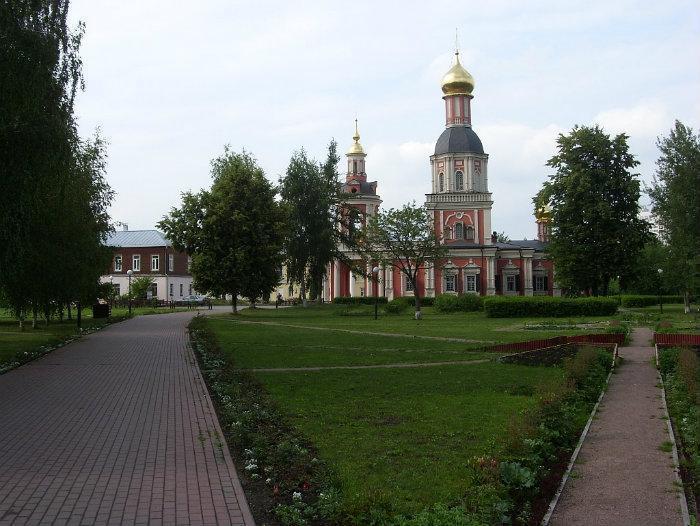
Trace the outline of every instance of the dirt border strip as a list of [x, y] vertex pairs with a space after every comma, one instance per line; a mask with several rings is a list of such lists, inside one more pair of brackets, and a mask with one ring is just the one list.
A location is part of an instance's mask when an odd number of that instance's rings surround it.
[[336, 370], [355, 370], [378, 369], [403, 368], [412, 368], [429, 367], [451, 365], [467, 365], [491, 362], [496, 361], [492, 359], [486, 358], [485, 359], [458, 361], [427, 362], [421, 363], [406, 363], [386, 364], [368, 365], [328, 366], [308, 367], [286, 368], [266, 368], [244, 369], [237, 369], [241, 372], [296, 372], [313, 371]]
[[576, 447], [573, 452], [566, 470], [556, 491], [539, 526], [547, 526], [550, 520], [567, 482], [592, 423], [593, 419], [606, 392], [611, 377], [614, 371], [618, 354], [618, 346], [616, 343], [613, 353], [612, 367], [606, 379], [605, 384], [599, 397], [591, 412], [587, 422], [582, 432]]
[[459, 338], [419, 335], [414, 335], [391, 333], [376, 332], [370, 331], [361, 331], [346, 329], [289, 324], [263, 321], [242, 320], [222, 318], [234, 323], [247, 324], [254, 324], [276, 326], [304, 329], [341, 332], [354, 334], [403, 338], [424, 339], [442, 341], [447, 341], [465, 343], [493, 344], [493, 341], [468, 339]]
[[661, 397], [664, 414], [666, 418], [667, 428], [670, 440], [672, 444], [672, 455], [674, 475], [677, 483], [682, 490], [678, 492], [683, 520], [683, 526], [688, 526], [691, 524], [684, 484], [680, 475], [678, 450], [672, 423], [666, 400], [665, 385], [659, 367], [659, 363], [658, 344], [654, 343], [655, 353], [655, 359], [657, 370], [657, 376], [661, 391]]

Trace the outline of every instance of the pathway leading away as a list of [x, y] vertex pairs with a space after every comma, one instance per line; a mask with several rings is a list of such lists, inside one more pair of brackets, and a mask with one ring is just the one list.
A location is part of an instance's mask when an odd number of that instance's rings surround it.
[[593, 421], [576, 463], [550, 521], [551, 526], [603, 525], [648, 526], [679, 526], [683, 524], [681, 505], [685, 502], [677, 483], [671, 454], [661, 450], [660, 446], [670, 440], [664, 415], [658, 373], [653, 362], [654, 350], [650, 343], [652, 333], [648, 328], [634, 330], [631, 346], [619, 348], [623, 362], [619, 369], [612, 375], [608, 389], [602, 400], [597, 416]]
[[79, 340], [0, 377], [0, 524], [217, 524], [253, 525], [253, 520], [199, 370], [187, 342], [186, 326], [194, 313], [186, 312], [161, 315], [143, 316], [114, 325]]

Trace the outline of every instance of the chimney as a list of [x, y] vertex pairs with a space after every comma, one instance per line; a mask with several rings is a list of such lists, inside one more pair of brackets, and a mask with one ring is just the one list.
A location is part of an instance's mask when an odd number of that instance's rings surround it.
[[497, 241], [497, 232], [495, 231], [493, 231], [491, 237], [491, 241], [492, 243], [496, 243]]
[[123, 231], [127, 231], [129, 230], [128, 225], [127, 223], [122, 223], [122, 227]]

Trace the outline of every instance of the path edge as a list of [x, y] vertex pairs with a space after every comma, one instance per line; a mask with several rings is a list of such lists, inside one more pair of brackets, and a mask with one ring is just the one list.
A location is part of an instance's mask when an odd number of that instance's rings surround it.
[[658, 382], [660, 386], [662, 403], [664, 414], [666, 419], [668, 435], [672, 444], [672, 451], [673, 469], [676, 482], [682, 490], [678, 492], [683, 522], [683, 526], [690, 526], [691, 522], [685, 491], [685, 486], [680, 475], [680, 467], [677, 445], [672, 423], [666, 400], [665, 386], [664, 381], [659, 368], [659, 360], [658, 345], [654, 344], [655, 354], [655, 359], [657, 371]]
[[546, 513], [540, 523], [540, 526], [548, 526], [554, 511], [572, 471], [575, 463], [588, 433], [594, 417], [605, 394], [611, 377], [615, 369], [618, 353], [618, 344], [615, 344], [613, 354], [612, 367], [607, 377], [601, 393], [590, 414], [587, 422], [581, 434], [577, 445], [572, 454], [557, 490], [551, 500]]
[[185, 327], [186, 337], [186, 349], [193, 364], [197, 371], [199, 380], [204, 387], [203, 392], [213, 418], [215, 429], [223, 443], [222, 452], [228, 468], [235, 476], [232, 482], [234, 490], [245, 526], [256, 526], [256, 524], [251, 511], [238, 473], [234, 464], [226, 438], [220, 425], [218, 416], [207, 384], [201, 371], [197, 357], [193, 349], [189, 330], [188, 326]]

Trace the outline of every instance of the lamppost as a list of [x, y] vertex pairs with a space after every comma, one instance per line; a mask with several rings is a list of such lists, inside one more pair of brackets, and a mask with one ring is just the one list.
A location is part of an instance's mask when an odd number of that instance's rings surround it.
[[662, 281], [663, 269], [659, 268], [658, 270], [659, 280], [659, 285], [658, 290], [659, 300], [660, 312], [663, 312], [663, 307], [661, 291], [662, 285]]
[[377, 320], [378, 318], [378, 292], [379, 288], [378, 285], [378, 281], [379, 267], [375, 266], [372, 270], [373, 276], [374, 274], [375, 290], [375, 306], [374, 319]]
[[129, 316], [131, 316], [132, 312], [132, 302], [131, 285], [131, 281], [133, 273], [133, 269], [129, 269], [128, 271], [127, 269], [128, 283], [128, 297], [129, 295], [128, 312]]
[[617, 278], [618, 294], [618, 305], [621, 306], [621, 290], [620, 277], [618, 274]]

